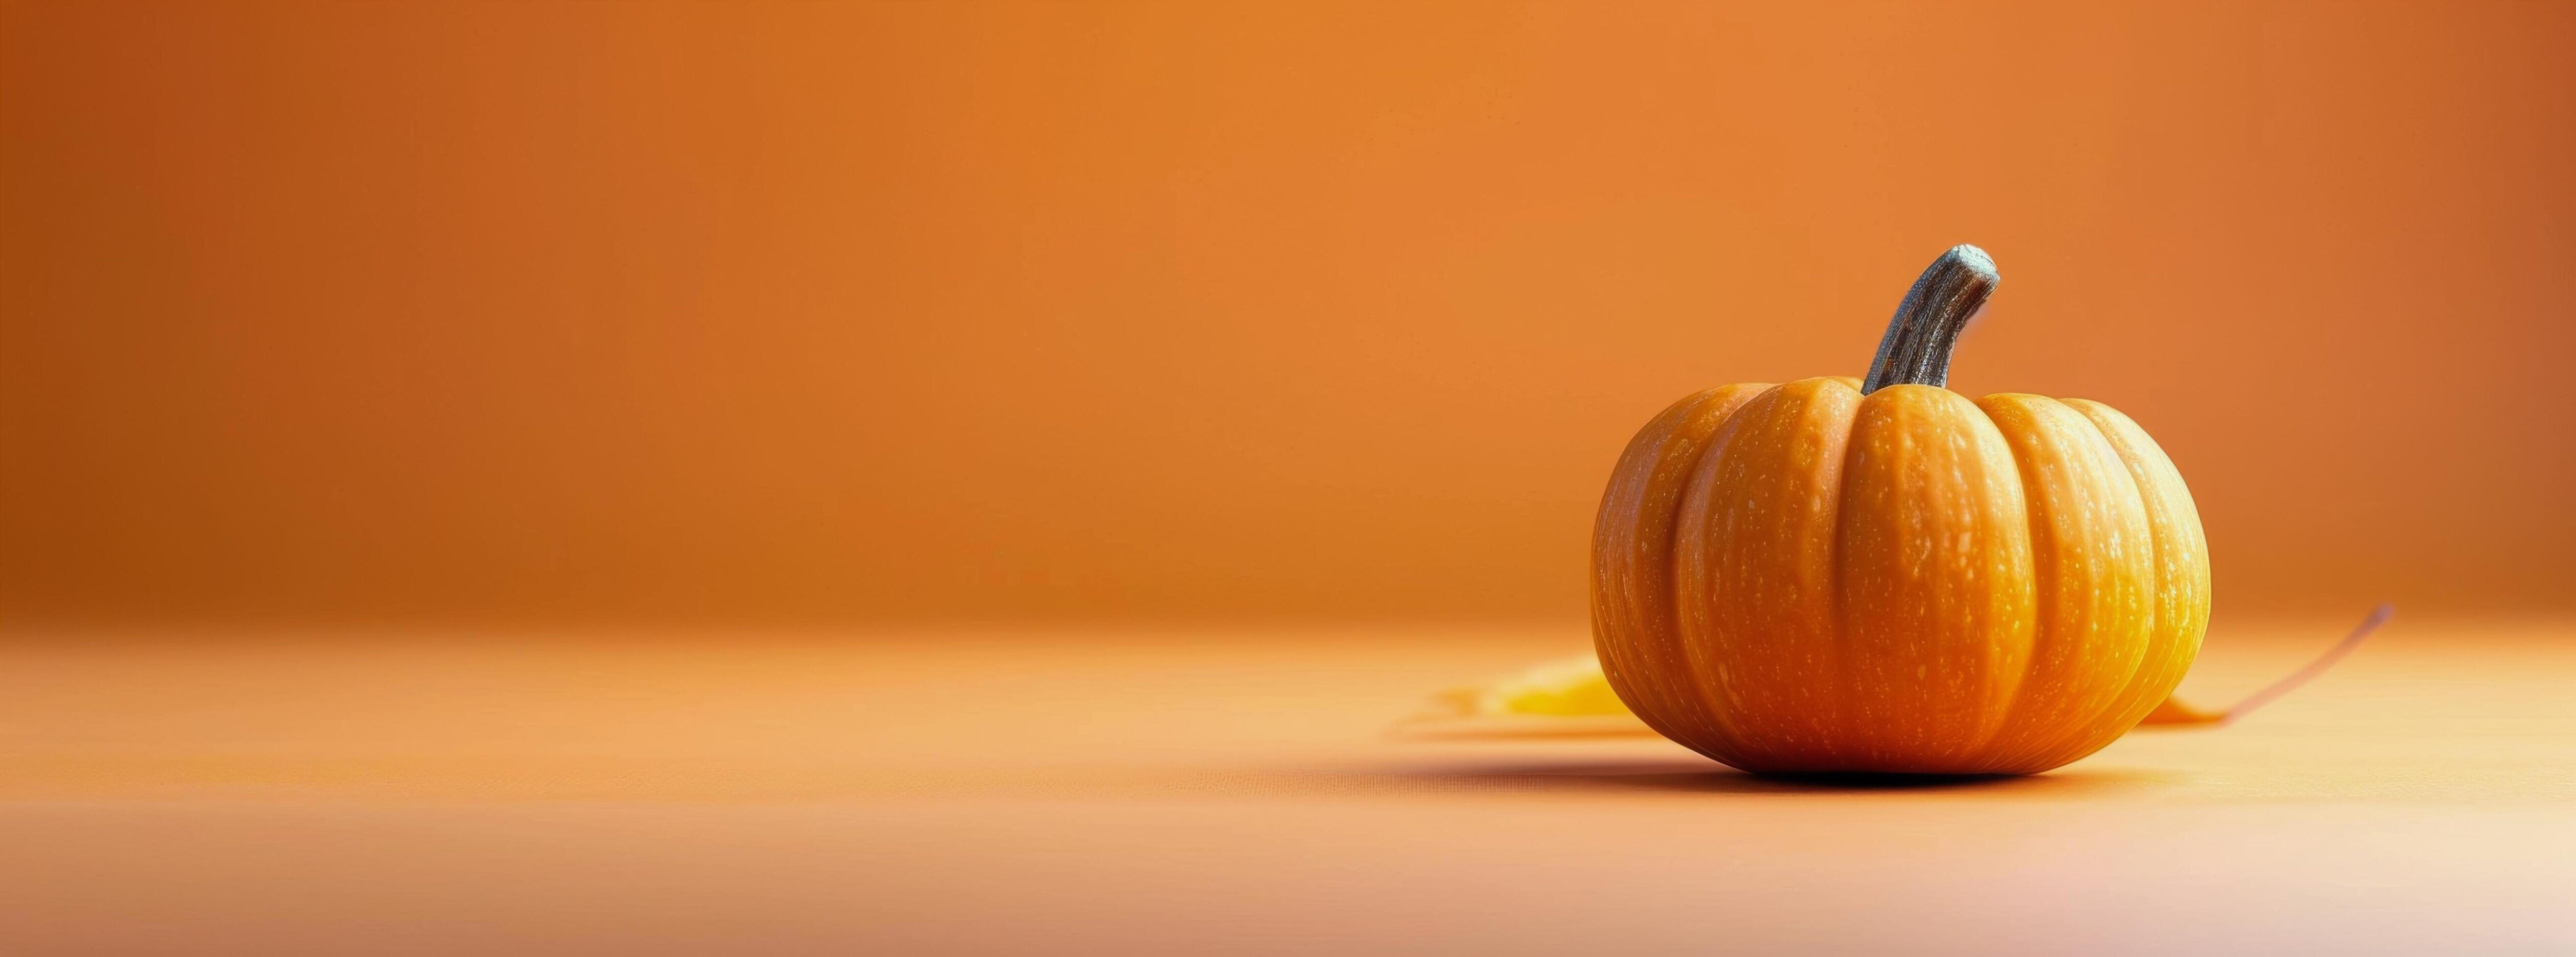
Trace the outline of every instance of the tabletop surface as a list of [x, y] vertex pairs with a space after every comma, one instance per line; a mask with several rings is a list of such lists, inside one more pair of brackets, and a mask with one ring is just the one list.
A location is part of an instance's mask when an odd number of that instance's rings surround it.
[[[2137, 732], [2090, 759], [2037, 778], [1868, 787], [1756, 779], [1653, 739], [1416, 741], [1385, 733], [1434, 690], [1584, 649], [1580, 629], [1116, 630], [835, 634], [18, 634], [0, 652], [0, 953], [29, 954], [1313, 953], [1560, 953], [1595, 947], [1670, 953], [2576, 953], [2576, 627], [2560, 622], [2400, 622], [2328, 676], [2227, 728]], [[2347, 623], [2220, 623], [2184, 691], [2199, 704], [2225, 704], [2333, 642]]]

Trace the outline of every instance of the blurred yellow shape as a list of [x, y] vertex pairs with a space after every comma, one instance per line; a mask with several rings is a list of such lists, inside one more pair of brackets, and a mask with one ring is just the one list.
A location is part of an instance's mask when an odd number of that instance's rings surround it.
[[1650, 737], [1656, 734], [1635, 717], [1613, 692], [1597, 659], [1589, 654], [1541, 663], [1512, 676], [1479, 685], [1452, 688], [1436, 695], [1431, 708], [1401, 721], [1391, 732], [1403, 738]]
[[1589, 655], [1538, 664], [1512, 677], [1489, 685], [1451, 689], [1440, 697], [1462, 715], [1624, 715], [1630, 712], [1612, 690], [1597, 659]]

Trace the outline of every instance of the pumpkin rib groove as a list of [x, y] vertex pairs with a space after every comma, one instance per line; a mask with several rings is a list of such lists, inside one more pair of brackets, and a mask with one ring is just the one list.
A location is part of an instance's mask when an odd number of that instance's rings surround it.
[[1700, 718], [1704, 740], [1690, 746], [1719, 761], [1732, 764], [1742, 761], [1747, 745], [1732, 719], [1733, 710], [1726, 705], [1727, 690], [1724, 672], [1705, 659], [1708, 638], [1704, 624], [1696, 642], [1688, 620], [1692, 610], [1681, 601], [1685, 593], [1681, 563], [1684, 553], [1683, 541], [1691, 528], [1703, 528], [1708, 519], [1705, 488], [1757, 408], [1767, 410], [1775, 404], [1783, 384], [1769, 385], [1737, 406], [1716, 429], [1706, 447], [1695, 456], [1685, 474], [1676, 513], [1673, 542], [1664, 555], [1673, 584], [1667, 598], [1674, 603], [1675, 637], [1682, 643], [1681, 656], [1693, 702], [1692, 713]]
[[1677, 729], [1702, 722], [1693, 720], [1702, 709], [1681, 707], [1682, 697], [1670, 685], [1688, 677], [1672, 664], [1681, 655], [1670, 559], [1679, 509], [1690, 473], [1714, 445], [1717, 431], [1764, 385], [1736, 384], [1702, 391], [1676, 401], [1638, 433], [1623, 452], [1596, 517], [1592, 604], [1595, 645], [1606, 674], [1617, 675], [1611, 686], [1629, 708], [1657, 732], [1678, 740]]
[[[1993, 770], [2016, 774], [2058, 766], [2046, 759], [2072, 746], [2090, 729], [2083, 723], [2116, 694], [2101, 665], [2102, 652], [2136, 646], [2142, 659], [2147, 634], [2131, 636], [2133, 612], [2147, 601], [2136, 575], [2123, 575], [2121, 565], [2145, 564], [2150, 577], [2153, 562], [2119, 561], [2135, 546], [2121, 547], [2132, 538], [2151, 548], [2144, 506], [2116, 453], [2081, 414], [2049, 397], [2003, 392], [1978, 400], [2003, 431], [2025, 485], [2033, 540], [2037, 619], [2030, 670], [2005, 722], [2017, 730], [1988, 756]], [[2126, 503], [2103, 500], [2105, 477], [2114, 470], [2131, 494]], [[2124, 688], [2137, 663], [2120, 669], [2117, 684]], [[2123, 510], [2136, 521], [2119, 522]]]
[[[2033, 459], [2019, 424], [1999, 417], [1991, 403], [1998, 397], [1989, 395], [1976, 403], [2005, 436], [2008, 454], [2025, 487], [2023, 521], [2032, 533], [2032, 580], [2034, 588], [2032, 654], [2025, 662], [2025, 673], [2012, 698], [2003, 705], [2003, 725], [2012, 730], [2032, 708], [2031, 695], [2044, 689], [2036, 687], [2043, 645], [2053, 646], [2057, 633], [2052, 581], [2058, 572], [2052, 541], [2044, 546], [2039, 539], [2044, 525], [2042, 514], [2045, 483], [2035, 480]], [[1990, 744], [1980, 770], [2009, 773], [2027, 747], [2026, 742], [2005, 739], [2000, 733]]]
[[1694, 578], [1700, 571], [1690, 560], [1705, 532], [1708, 474], [1722, 459], [1729, 445], [1748, 420], [1770, 404], [1776, 385], [1743, 402], [1713, 433], [1706, 449], [1692, 461], [1681, 482], [1674, 520], [1672, 543], [1660, 554], [1671, 587], [1668, 596], [1677, 646], [1676, 706], [1693, 716], [1696, 734], [1680, 740], [1686, 745], [1723, 763], [1740, 750], [1725, 724], [1726, 711], [1723, 691], [1704, 662], [1708, 637]]
[[2109, 741], [2139, 722], [2171, 693], [2195, 659], [2206, 628], [2209, 590], [2205, 539], [2186, 482], [2159, 446], [2126, 415], [2091, 399], [2062, 400], [2094, 425], [2131, 473], [2149, 517], [2155, 583], [2149, 657], [2132, 680], [2123, 708], [2111, 716]]
[[1692, 414], [1723, 386], [1682, 397], [1652, 419], [1626, 445], [1607, 485], [1595, 521], [1591, 614], [1597, 657], [1616, 695], [1631, 712], [1660, 735], [1673, 736], [1673, 724], [1666, 716], [1655, 668], [1631, 659], [1651, 656], [1651, 649], [1640, 647], [1653, 639], [1635, 632], [1651, 629], [1649, 623], [1621, 621], [1648, 603], [1640, 593], [1653, 587], [1638, 576], [1638, 550], [1653, 551], [1653, 542], [1643, 534], [1655, 508], [1654, 479], [1659, 472], [1673, 433], [1685, 430]]
[[2021, 450], [1984, 401], [1970, 401], [1970, 405], [1999, 441], [2010, 470], [2018, 509], [2011, 519], [2020, 525], [2023, 546], [2016, 569], [2028, 595], [2017, 622], [2023, 640], [2019, 672], [2009, 691], [1988, 704], [1994, 713], [1990, 731], [1979, 739], [1975, 748], [1965, 756], [1966, 769], [1974, 773], [1993, 773], [2006, 771], [1997, 749], [2009, 746], [2003, 738], [2011, 729], [2033, 680], [2032, 669], [2041, 637], [2042, 591], [2039, 546], [2034, 539], [2036, 529], [2034, 495], [2023, 466]]
[[1643, 533], [1657, 510], [1655, 481], [1678, 433], [1686, 432], [1693, 414], [1724, 386], [1688, 395], [1672, 404], [1632, 438], [1614, 471], [1596, 520], [1595, 540], [1593, 621], [1598, 657], [1617, 694], [1635, 715], [1660, 734], [1673, 734], [1653, 667], [1630, 663], [1633, 658], [1653, 657], [1653, 648], [1637, 647], [1652, 642], [1651, 623], [1619, 621], [1620, 615], [1633, 615], [1655, 583], [1641, 579], [1635, 553], [1640, 549], [1654, 550], [1654, 542]]
[[[2159, 628], [2165, 570], [2157, 560], [2159, 529], [2154, 509], [2128, 455], [2122, 453], [2120, 445], [2102, 431], [2101, 423], [2070, 400], [2048, 400], [2075, 412], [2092, 442], [2107, 450], [2121, 466], [2115, 473], [2114, 487], [2125, 487], [2146, 519], [2147, 541], [2142, 544], [2148, 550], [2146, 592], [2149, 615], [2147, 622], [2148, 642], [2142, 655], [2120, 682], [2122, 689], [2083, 720], [2070, 726], [2062, 742], [2048, 753], [2052, 766], [2067, 764], [2106, 747], [2135, 722], [2135, 718], [2114, 728], [2117, 716], [2132, 709], [2160, 649], [2155, 640]], [[2144, 709], [2139, 709], [2135, 717], [2143, 717]]]
[[1675, 520], [1675, 539], [1665, 558], [1670, 565], [1677, 636], [1682, 644], [1682, 663], [1695, 707], [1690, 710], [1701, 719], [1702, 739], [1684, 743], [1721, 762], [1742, 768], [1755, 745], [1731, 720], [1737, 710], [1726, 668], [1713, 659], [1714, 646], [1724, 641], [1709, 610], [1711, 590], [1706, 580], [1719, 572], [1709, 566], [1707, 539], [1715, 490], [1733, 450], [1756, 421], [1770, 415], [1780, 403], [1783, 385], [1769, 387], [1740, 405], [1717, 430], [1705, 452], [1691, 465]]

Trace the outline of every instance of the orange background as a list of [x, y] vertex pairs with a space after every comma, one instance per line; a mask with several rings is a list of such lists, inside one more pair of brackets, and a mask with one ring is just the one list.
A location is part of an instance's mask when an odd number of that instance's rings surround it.
[[[2576, 953], [2576, 581], [2576, 401], [2576, 3], [2062, 5], [620, 3], [0, 4], [0, 954], [1631, 953]], [[1943, 247], [1989, 248], [2006, 276], [1952, 383], [2104, 399], [2147, 425], [2192, 482], [2214, 547], [2218, 621], [2181, 697], [2222, 708], [2302, 666], [2380, 599], [2402, 606], [2395, 624], [2319, 680], [2226, 729], [2141, 731], [2049, 775], [1998, 780], [1788, 781], [1734, 773], [1660, 739], [1391, 736], [1433, 691], [1583, 650], [1586, 541], [1596, 496], [1629, 434], [1678, 395], [1718, 383], [1861, 372], [1905, 285]]]
[[0, 27], [0, 612], [11, 622], [855, 623], [968, 619], [1578, 619], [1590, 509], [1627, 435], [1673, 397], [1718, 382], [1859, 373], [1904, 285], [1943, 246], [1976, 241], [2002, 263], [2003, 291], [1963, 348], [1954, 387], [2097, 397], [2140, 419], [2181, 463], [2209, 524], [2222, 619], [2230, 610], [2353, 613], [2384, 597], [2414, 610], [2552, 613], [2576, 607], [2564, 556], [2576, 533], [2576, 410], [2563, 385], [2576, 322], [2576, 6], [2553, 4], [1854, 6], [1291, 4], [9, 4]]

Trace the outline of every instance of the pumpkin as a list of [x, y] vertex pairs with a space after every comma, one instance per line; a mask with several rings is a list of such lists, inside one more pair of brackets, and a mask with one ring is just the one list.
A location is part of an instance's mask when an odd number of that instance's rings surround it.
[[1972, 401], [1944, 388], [1955, 340], [2000, 279], [1985, 252], [1964, 244], [1942, 254], [1910, 288], [1889, 325], [1868, 375], [1720, 386], [1679, 400], [1646, 425], [1620, 455], [1598, 513], [1592, 552], [1591, 601], [1596, 651], [1615, 694], [1653, 730], [1712, 759], [1747, 771], [2029, 774], [2065, 765], [2110, 743], [2163, 703], [2195, 659], [2208, 618], [2210, 583], [2204, 535], [2184, 479], [2146, 431], [2101, 402], [2002, 392]]

